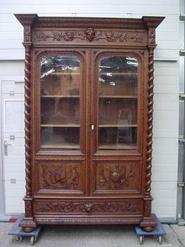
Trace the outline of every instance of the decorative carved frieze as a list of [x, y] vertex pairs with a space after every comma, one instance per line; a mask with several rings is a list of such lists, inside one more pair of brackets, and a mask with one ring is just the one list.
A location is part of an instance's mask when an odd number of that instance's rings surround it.
[[135, 212], [140, 212], [141, 210], [141, 204], [139, 200], [131, 201], [132, 200], [127, 200], [123, 202], [119, 201], [94, 201], [96, 200], [91, 201], [87, 201], [83, 200], [78, 201], [72, 200], [74, 201], [68, 200], [65, 201], [59, 200], [55, 201], [45, 202], [47, 201], [41, 202], [37, 202], [35, 205], [35, 210], [38, 212], [58, 212], [66, 214], [67, 213], [73, 214], [76, 213], [80, 213], [84, 214], [85, 213], [114, 213]]
[[131, 32], [127, 31], [110, 31], [96, 30], [92, 28], [88, 28], [86, 29], [81, 31], [77, 30], [73, 30], [51, 31], [37, 31], [33, 32], [33, 42], [39, 43], [46, 42], [56, 43], [60, 42], [77, 41], [86, 41], [93, 42], [91, 41], [101, 42], [101, 41], [110, 43], [112, 42], [116, 43], [131, 44], [137, 44], [144, 45], [146, 41], [146, 35], [144, 31]]
[[48, 189], [69, 189], [76, 190], [80, 188], [80, 180], [79, 176], [80, 172], [80, 168], [79, 165], [73, 164], [68, 164], [62, 163], [64, 164], [59, 163], [57, 164], [42, 164], [41, 167], [42, 178], [41, 181], [41, 188]]

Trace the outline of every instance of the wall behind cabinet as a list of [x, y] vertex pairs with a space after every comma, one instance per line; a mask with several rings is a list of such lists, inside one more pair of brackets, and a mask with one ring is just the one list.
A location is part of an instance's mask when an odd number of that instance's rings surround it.
[[[179, 1], [177, 0], [119, 0], [104, 0], [100, 1], [96, 0], [82, 0], [78, 1], [72, 0], [63, 0], [61, 5], [61, 0], [53, 0], [52, 2], [48, 0], [30, 0], [26, 1], [16, 0], [1, 0], [0, 17], [0, 76], [16, 75], [18, 74], [23, 76], [24, 72], [24, 52], [22, 44], [23, 34], [23, 29], [13, 15], [13, 13], [36, 13], [40, 15], [63, 16], [79, 16], [120, 17], [140, 17], [144, 15], [165, 16], [166, 18], [157, 29], [157, 48], [155, 51], [155, 69], [154, 92], [154, 122], [153, 159], [152, 192], [154, 197], [153, 206], [153, 210], [160, 218], [167, 218], [172, 220], [176, 218], [177, 175], [178, 161], [178, 66], [178, 58], [179, 44], [178, 40], [179, 12]], [[13, 204], [14, 199], [16, 193], [17, 203], [21, 207], [18, 209], [23, 210], [22, 197], [22, 189], [23, 183], [16, 192], [12, 191], [12, 195], [6, 204], [7, 209], [6, 212], [11, 214], [14, 210]], [[23, 176], [20, 181], [24, 181]]]

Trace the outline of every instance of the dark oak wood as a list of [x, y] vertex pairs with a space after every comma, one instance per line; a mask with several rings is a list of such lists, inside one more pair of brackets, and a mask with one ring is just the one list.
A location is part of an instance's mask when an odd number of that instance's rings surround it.
[[[139, 19], [97, 18], [49, 17], [40, 17], [35, 14], [15, 14], [17, 18], [24, 27], [25, 65], [25, 151], [26, 175], [25, 217], [21, 225], [24, 231], [30, 231], [38, 225], [47, 224], [140, 224], [145, 230], [150, 231], [155, 227], [155, 221], [151, 213], [151, 177], [153, 102], [153, 52], [156, 45], [155, 40], [155, 29], [165, 17], [143, 17]], [[60, 56], [76, 59], [74, 63], [79, 64], [72, 73], [70, 67], [63, 67], [62, 71], [57, 69], [44, 79], [40, 64], [45, 59], [60, 59]], [[121, 59], [125, 65], [124, 71], [112, 64], [114, 71], [107, 72], [106, 59], [110, 59]], [[129, 71], [129, 64], [135, 64], [131, 66], [133, 71]], [[107, 80], [108, 84], [101, 83]]]

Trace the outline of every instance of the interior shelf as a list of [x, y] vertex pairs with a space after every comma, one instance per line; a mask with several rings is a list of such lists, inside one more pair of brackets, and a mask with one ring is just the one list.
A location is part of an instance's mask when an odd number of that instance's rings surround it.
[[51, 73], [51, 75], [80, 75], [80, 73], [78, 72], [55, 72]]
[[53, 128], [58, 127], [72, 127], [72, 128], [76, 127], [80, 127], [80, 125], [78, 124], [42, 124], [39, 126], [44, 127], [55, 127]]
[[136, 96], [132, 95], [134, 96], [130, 95], [132, 96], [126, 95], [112, 95], [108, 96], [110, 95], [107, 95], [103, 96], [105, 95], [100, 95], [99, 98], [111, 98], [115, 99], [113, 98], [117, 99], [121, 98], [126, 99], [137, 99], [137, 96]]
[[128, 150], [132, 149], [136, 149], [136, 145], [128, 145], [122, 144], [124, 145], [118, 144], [105, 144], [103, 145], [99, 145], [99, 149], [130, 149]]
[[[120, 99], [118, 98], [129, 99], [137, 99], [137, 96], [135, 95], [130, 95], [132, 96], [128, 95], [107, 95], [103, 96], [105, 95], [100, 95], [99, 98], [113, 98], [118, 99], [116, 98]], [[78, 98], [81, 96], [79, 95], [41, 95], [42, 98]]]
[[133, 127], [137, 128], [139, 126], [136, 124], [99, 124], [99, 127], [102, 128], [111, 128], [109, 127], [114, 128], [120, 128], [118, 127], [127, 128], [128, 127], [133, 128]]
[[78, 149], [81, 147], [78, 145], [66, 145], [54, 144], [46, 145], [48, 144], [43, 144], [42, 143], [41, 148], [53, 148], [68, 149]]
[[42, 98], [78, 98], [81, 96], [79, 95], [41, 95]]
[[99, 72], [99, 75], [109, 75], [107, 74], [116, 75], [136, 75], [139, 73], [129, 72]]

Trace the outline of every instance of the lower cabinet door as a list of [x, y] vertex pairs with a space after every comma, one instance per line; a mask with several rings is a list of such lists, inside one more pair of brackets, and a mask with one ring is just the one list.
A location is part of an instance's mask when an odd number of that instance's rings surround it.
[[85, 176], [84, 178], [85, 170], [85, 161], [78, 160], [72, 161], [62, 160], [64, 161], [39, 161], [36, 167], [36, 171], [35, 173], [36, 179], [34, 180], [38, 181], [34, 184], [35, 188], [35, 195], [44, 194], [49, 196], [50, 195], [60, 194], [69, 195], [74, 195], [78, 194], [82, 195], [84, 194], [86, 189], [85, 184]]
[[127, 194], [132, 194], [132, 195], [141, 193], [141, 162], [137, 161], [130, 161], [116, 160], [112, 161], [108, 160], [96, 160], [93, 162], [92, 169], [93, 169], [92, 174], [93, 172], [92, 181], [92, 194], [97, 196], [100, 195], [105, 196], [109, 195], [118, 196], [118, 197], [123, 196]]

